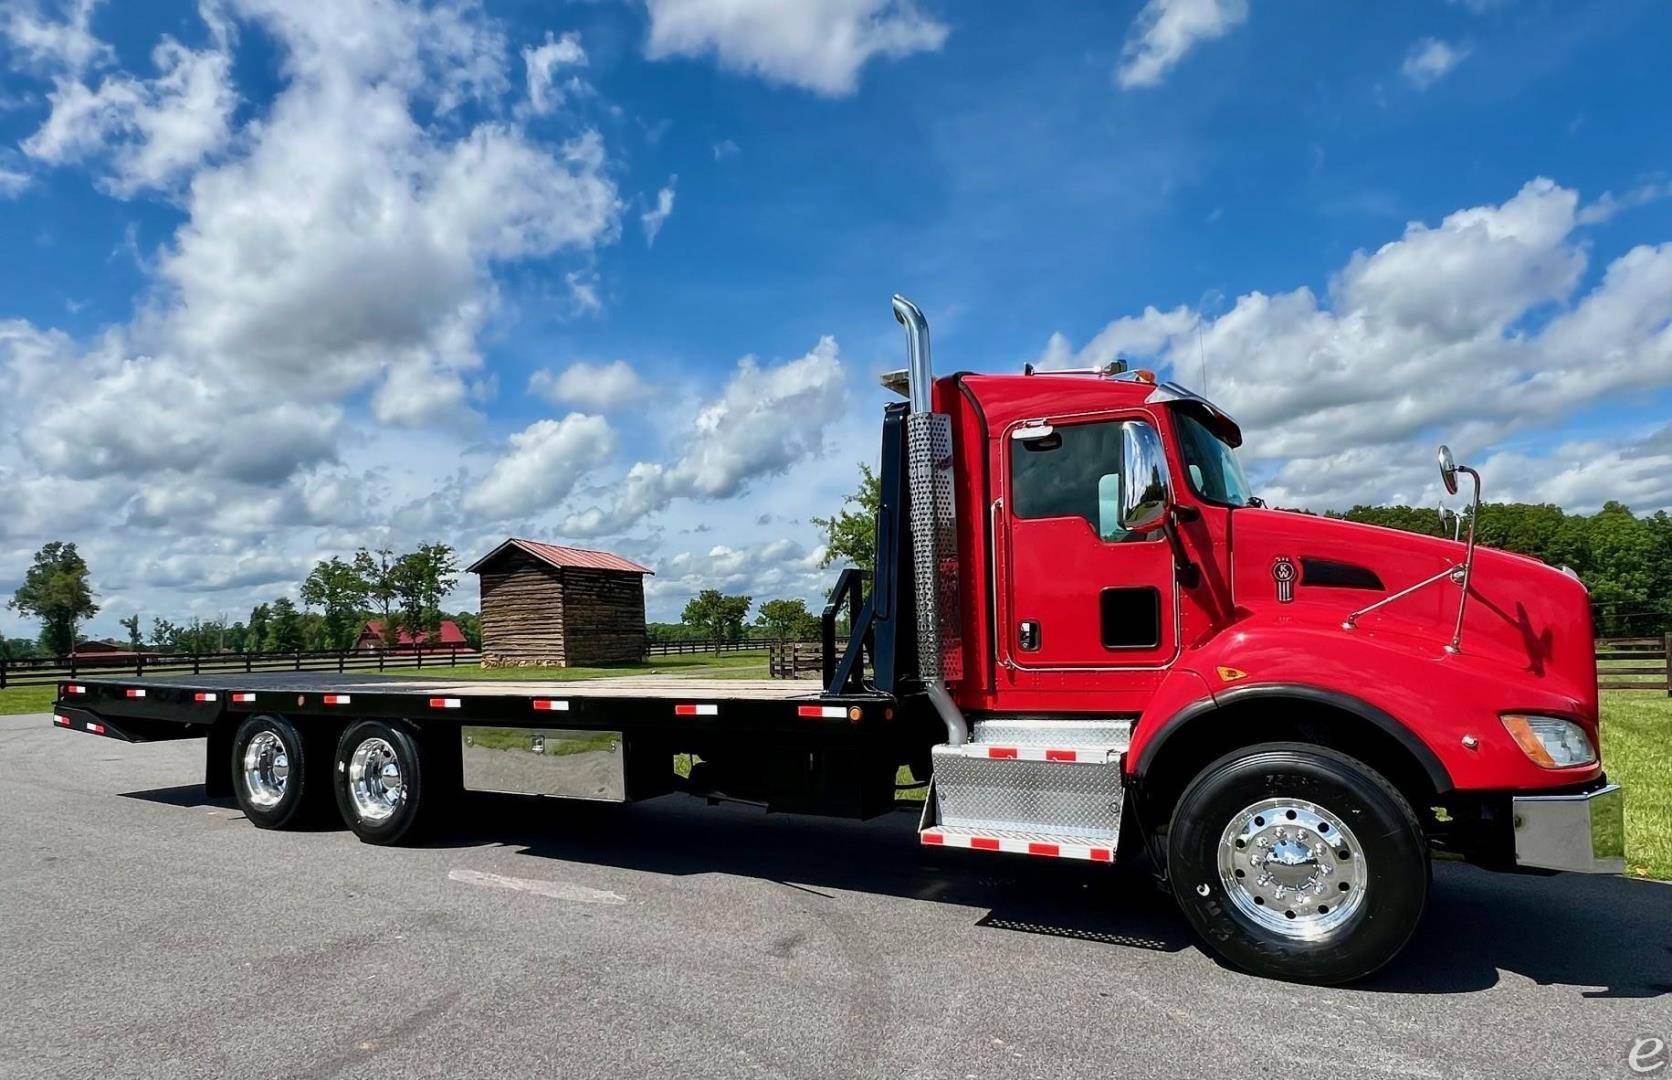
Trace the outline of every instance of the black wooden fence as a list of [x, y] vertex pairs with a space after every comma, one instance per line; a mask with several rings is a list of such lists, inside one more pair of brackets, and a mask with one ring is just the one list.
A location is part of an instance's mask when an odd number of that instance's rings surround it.
[[0, 658], [0, 690], [12, 686], [38, 685], [82, 678], [116, 678], [196, 674], [220, 672], [329, 671], [339, 672], [467, 665], [480, 663], [480, 651], [468, 646], [437, 646], [420, 650], [402, 649], [387, 651], [297, 651], [197, 654], [163, 653], [133, 653], [16, 659]]
[[1659, 637], [1635, 637], [1601, 638], [1596, 641], [1599, 687], [1603, 690], [1656, 690], [1672, 693], [1672, 672], [1669, 668], [1669, 657], [1672, 653], [1672, 632]]

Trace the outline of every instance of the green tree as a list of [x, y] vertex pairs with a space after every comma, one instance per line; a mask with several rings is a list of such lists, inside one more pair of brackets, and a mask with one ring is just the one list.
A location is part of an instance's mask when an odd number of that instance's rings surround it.
[[371, 550], [362, 547], [355, 554], [353, 565], [365, 588], [365, 604], [381, 621], [386, 633], [390, 631], [393, 624], [393, 616], [398, 594], [394, 572], [395, 563], [394, 552], [387, 547]]
[[685, 624], [702, 629], [706, 637], [718, 644], [725, 641], [734, 641], [741, 638], [743, 625], [752, 602], [752, 597], [726, 595], [715, 589], [707, 589], [694, 596], [683, 609], [682, 620]]
[[40, 643], [44, 651], [53, 655], [64, 655], [72, 652], [77, 640], [78, 621], [92, 617], [99, 609], [91, 593], [89, 568], [72, 543], [55, 541], [46, 544], [37, 552], [23, 582], [7, 605], [10, 609], [41, 621]]
[[160, 649], [172, 649], [178, 647], [181, 629], [168, 620], [156, 616], [153, 620], [150, 640], [153, 646]]
[[876, 522], [881, 500], [880, 480], [868, 465], [860, 464], [861, 477], [858, 489], [846, 497], [837, 513], [827, 518], [813, 517], [811, 522], [825, 531], [825, 552], [820, 565], [827, 566], [841, 562], [868, 570], [874, 569], [876, 558]]
[[762, 602], [755, 624], [766, 637], [775, 640], [812, 640], [819, 637], [820, 629], [819, 619], [807, 610], [805, 602], [800, 599], [775, 599]]
[[269, 648], [271, 615], [271, 607], [267, 604], [259, 604], [252, 609], [249, 617], [246, 638], [246, 652], [260, 652]]
[[305, 647], [305, 631], [301, 613], [289, 598], [281, 597], [271, 603], [264, 646], [268, 651], [299, 651]]
[[135, 652], [140, 651], [143, 645], [143, 639], [139, 614], [135, 613], [129, 617], [119, 620], [119, 625], [127, 632], [130, 649]]
[[37, 642], [24, 638], [8, 638], [0, 637], [0, 657], [8, 660], [27, 659], [39, 656], [41, 652]]
[[399, 556], [391, 570], [398, 607], [398, 630], [409, 634], [414, 642], [426, 641], [441, 622], [440, 602], [452, 589], [456, 582], [458, 569], [454, 550], [446, 544], [422, 545], [416, 552]]
[[328, 560], [317, 563], [301, 586], [300, 595], [304, 605], [320, 608], [323, 624], [321, 635], [323, 646], [328, 649], [343, 651], [350, 649], [357, 639], [363, 622], [369, 587], [357, 561], [353, 565], [334, 556]]

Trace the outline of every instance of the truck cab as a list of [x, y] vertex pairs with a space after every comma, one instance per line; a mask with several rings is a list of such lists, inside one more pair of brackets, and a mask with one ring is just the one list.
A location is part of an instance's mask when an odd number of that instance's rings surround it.
[[[912, 399], [889, 410], [906, 431], [891, 440], [885, 419], [879, 564], [877, 588], [896, 593], [855, 624], [855, 643], [881, 623], [917, 620], [916, 660], [884, 659], [890, 691], [924, 690], [931, 790], [920, 831], [925, 844], [1105, 861], [1145, 850], [1203, 938], [1238, 965], [1290, 978], [1342, 982], [1376, 969], [1404, 945], [1424, 909], [1433, 851], [1508, 870], [1619, 872], [1623, 865], [1623, 797], [1601, 771], [1594, 650], [1587, 591], [1571, 573], [1507, 552], [1263, 506], [1238, 465], [1239, 425], [1204, 396], [1117, 363], [1097, 370], [931, 375], [926, 324], [913, 304], [895, 299], [912, 366], [883, 380]], [[1442, 477], [1454, 490], [1459, 474], [1480, 480], [1442, 449]]]

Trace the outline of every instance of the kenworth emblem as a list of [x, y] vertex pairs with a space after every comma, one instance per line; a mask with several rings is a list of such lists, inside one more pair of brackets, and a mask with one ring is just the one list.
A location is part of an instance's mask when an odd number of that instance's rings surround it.
[[1295, 565], [1288, 556], [1277, 556], [1272, 565], [1271, 574], [1276, 586], [1276, 596], [1279, 603], [1289, 603], [1293, 600], [1296, 571]]

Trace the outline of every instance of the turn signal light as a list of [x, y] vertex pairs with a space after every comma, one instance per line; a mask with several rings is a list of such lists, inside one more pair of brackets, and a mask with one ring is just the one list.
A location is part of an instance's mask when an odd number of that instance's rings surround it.
[[1562, 718], [1538, 715], [1506, 714], [1501, 717], [1502, 723], [1522, 751], [1536, 764], [1543, 768], [1552, 769], [1587, 765], [1596, 761], [1596, 753], [1584, 731], [1578, 724]]

